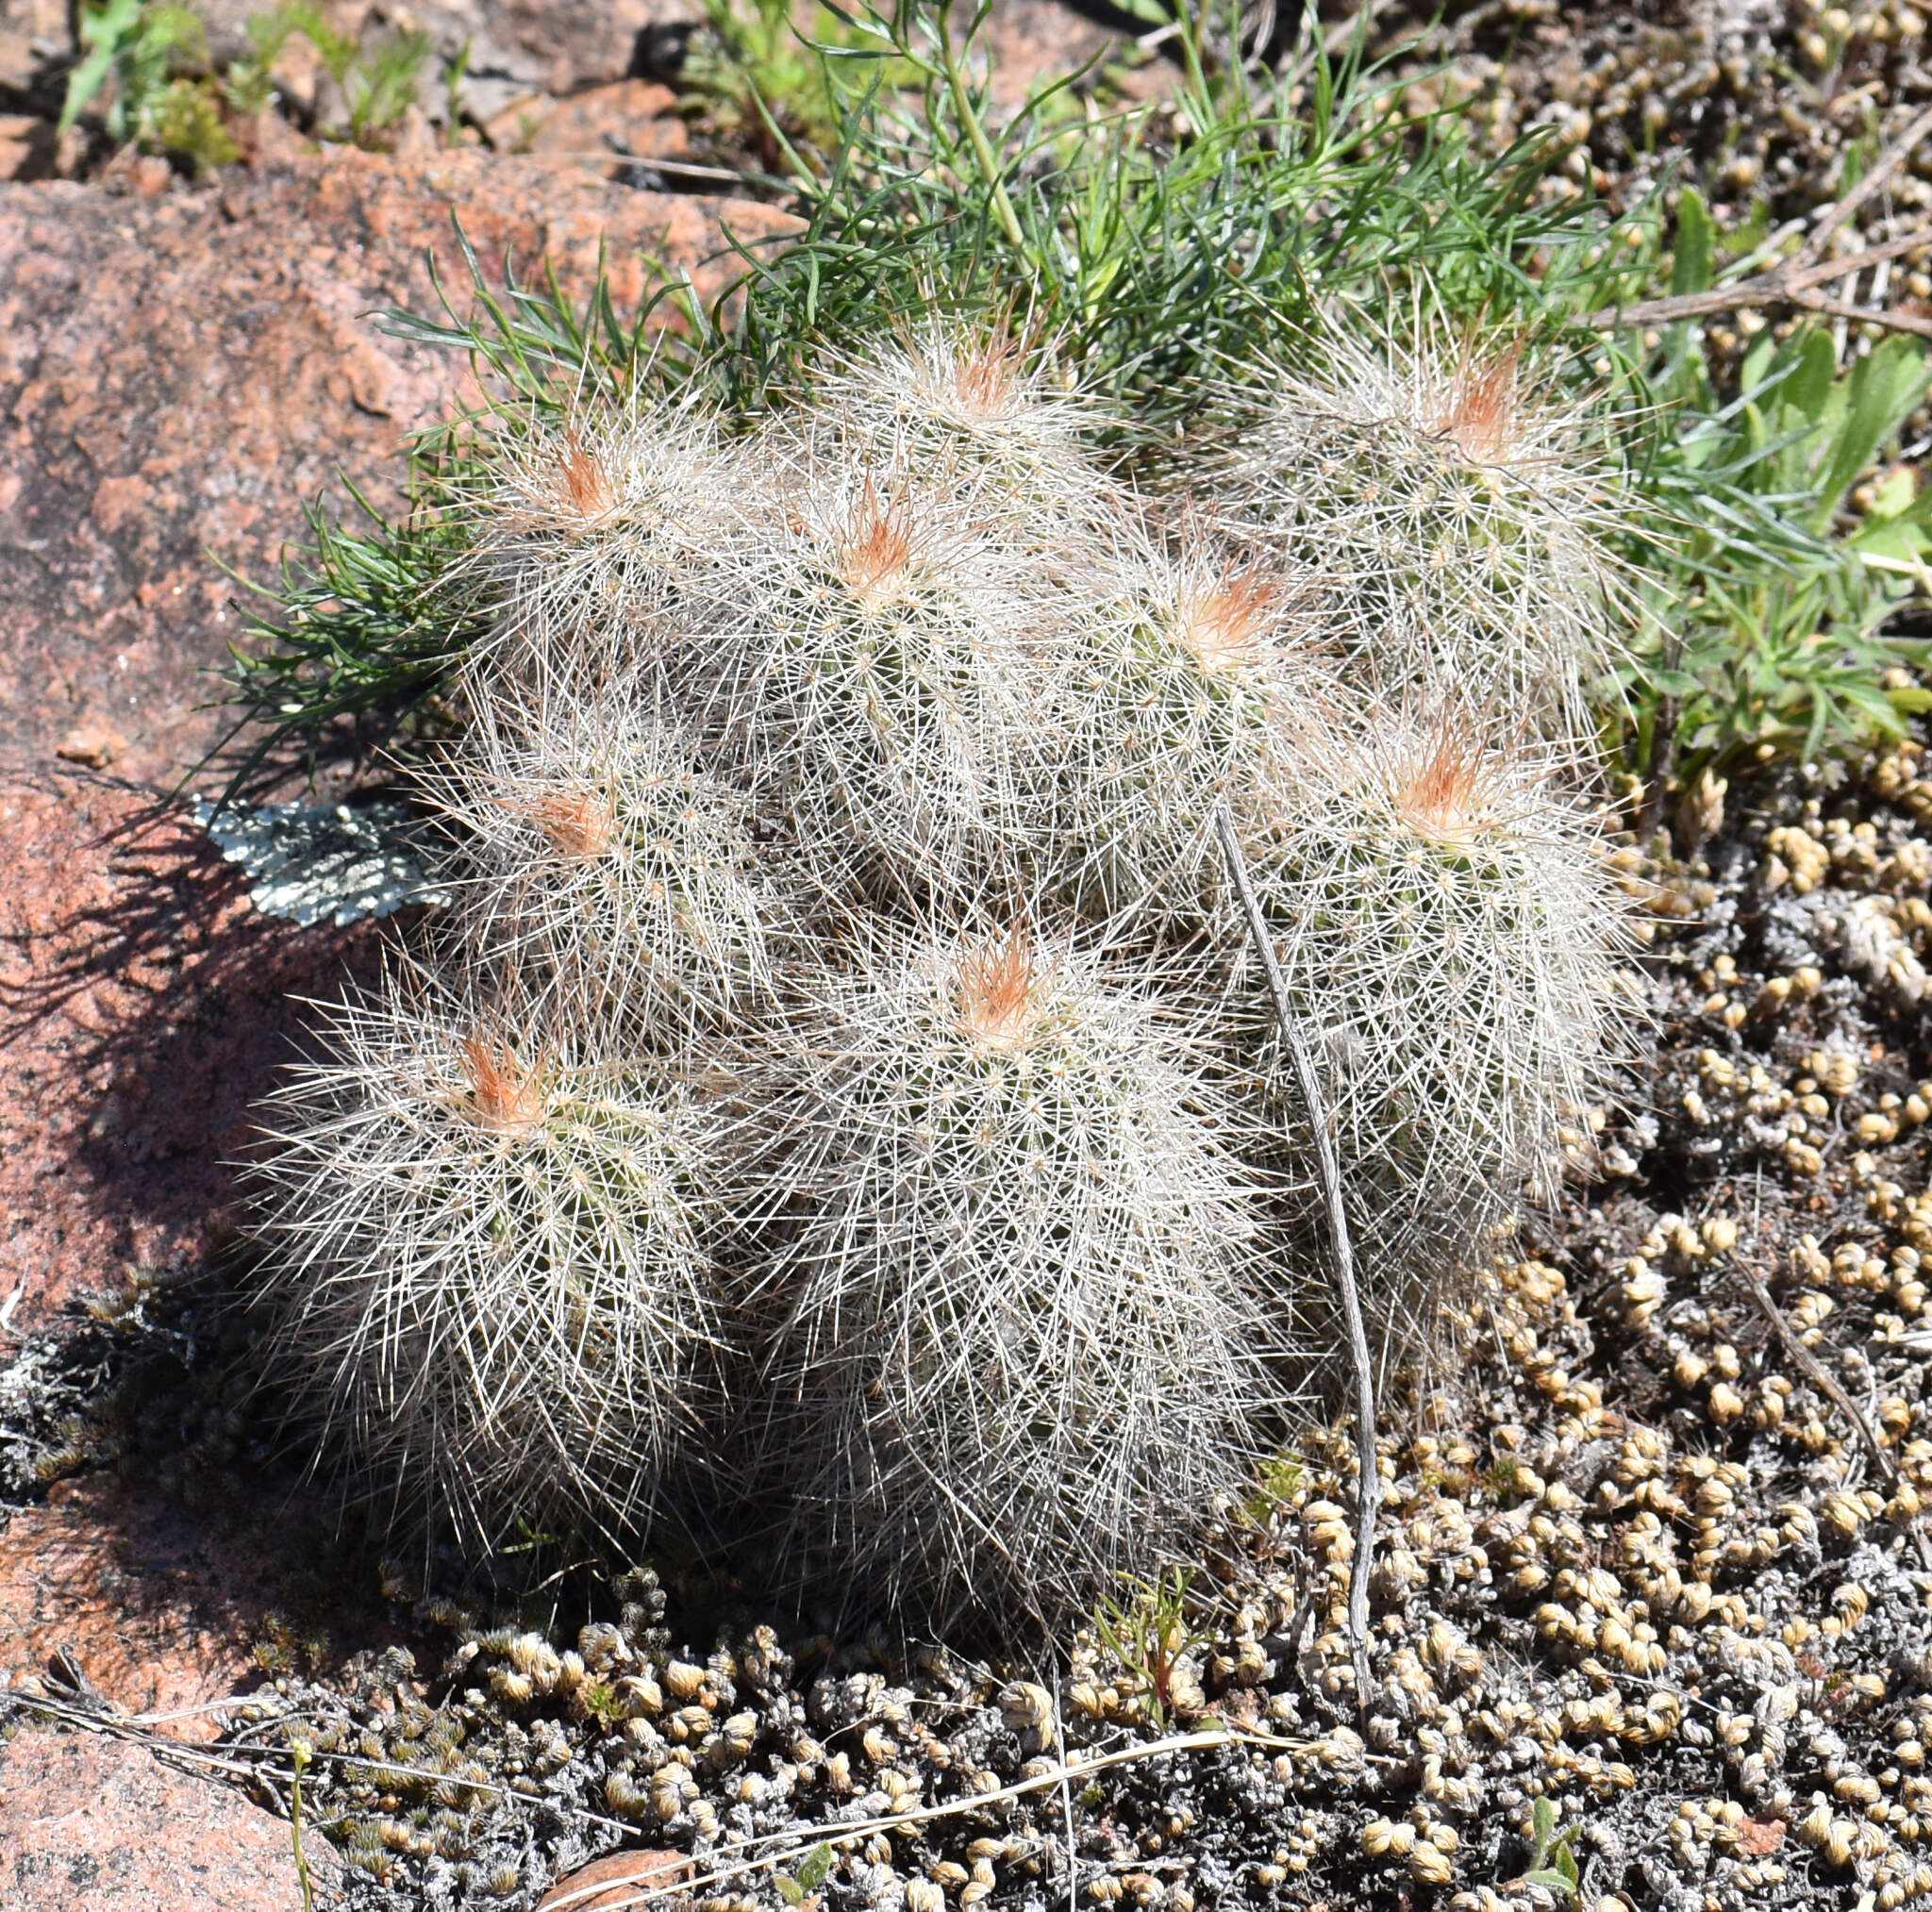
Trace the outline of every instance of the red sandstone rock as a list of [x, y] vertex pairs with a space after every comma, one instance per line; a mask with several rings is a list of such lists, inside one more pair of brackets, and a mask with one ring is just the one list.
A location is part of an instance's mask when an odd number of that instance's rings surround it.
[[338, 488], [338, 470], [387, 508], [397, 505], [403, 471], [396, 450], [408, 428], [441, 417], [464, 395], [467, 373], [460, 357], [394, 341], [371, 315], [385, 307], [438, 309], [424, 258], [431, 250], [458, 295], [466, 284], [450, 221], [456, 216], [493, 271], [508, 251], [530, 277], [547, 254], [574, 297], [587, 291], [603, 244], [618, 306], [638, 301], [649, 285], [646, 253], [692, 270], [708, 297], [742, 270], [723, 253], [720, 218], [751, 241], [788, 231], [789, 220], [765, 205], [631, 191], [570, 162], [455, 152], [401, 160], [338, 148], [317, 158], [224, 175], [218, 187], [136, 199], [65, 182], [0, 186], [0, 768], [45, 761], [77, 723], [108, 724], [128, 740], [117, 768], [133, 780], [168, 788], [220, 738], [225, 719], [203, 707], [237, 626], [229, 603], [236, 590], [209, 556], [256, 579], [272, 579], [278, 548], [302, 535], [302, 502]]
[[74, 1291], [109, 1288], [126, 1263], [199, 1257], [234, 1189], [227, 1163], [248, 1144], [248, 1106], [295, 1052], [308, 1015], [288, 993], [334, 994], [346, 973], [374, 966], [372, 930], [298, 929], [254, 912], [242, 876], [178, 812], [160, 813], [145, 794], [105, 777], [77, 771], [0, 783], [0, 1048], [8, 1058], [0, 1112], [0, 1300], [25, 1280], [14, 1330], [43, 1321]]
[[486, 35], [517, 63], [539, 65], [544, 74], [543, 90], [558, 96], [622, 77], [631, 71], [641, 34], [664, 23], [701, 17], [688, 0], [480, 0], [472, 2]]
[[[173, 1740], [199, 1744], [215, 1738], [227, 1716], [210, 1706], [259, 1683], [255, 1649], [285, 1626], [303, 1671], [332, 1671], [341, 1654], [403, 1643], [383, 1605], [378, 1576], [356, 1549], [343, 1547], [327, 1507], [312, 1490], [253, 1470], [236, 1469], [183, 1477], [184, 1500], [130, 1475], [102, 1470], [55, 1483], [42, 1503], [10, 1510], [0, 1531], [0, 1688], [39, 1681], [48, 1692], [73, 1681], [70, 1665], [107, 1704]], [[10, 1911], [0, 1870], [0, 1908]]]
[[0, 0], [0, 88], [18, 93], [28, 92], [42, 76], [51, 61], [71, 55], [74, 45], [73, 24], [65, 0]]
[[1055, 0], [997, 0], [986, 22], [978, 43], [991, 62], [991, 104], [995, 116], [1004, 119], [1019, 108], [1032, 91], [1082, 67], [1122, 43], [1116, 34]]
[[[68, 1653], [98, 1693], [124, 1713], [185, 1714], [227, 1697], [255, 1673], [249, 1652], [275, 1603], [245, 1549], [239, 1555], [213, 1540], [220, 1522], [198, 1525], [166, 1499], [102, 1474], [55, 1483], [42, 1504], [13, 1510], [0, 1535], [0, 1683], [16, 1684], [42, 1673], [57, 1652]], [[210, 1740], [220, 1728], [220, 1716], [205, 1713], [165, 1721], [158, 1730], [187, 1741]]]
[[0, 179], [10, 180], [38, 170], [44, 171], [54, 143], [52, 124], [33, 116], [24, 115], [0, 115]]
[[[8, 1912], [297, 1912], [302, 1904], [290, 1828], [231, 1788], [174, 1770], [139, 1746], [92, 1734], [66, 1734], [28, 1728], [0, 1743], [0, 1905]], [[337, 1863], [325, 1842], [316, 1837], [303, 1842], [319, 1905], [333, 1902]]]
[[[150, 799], [103, 777], [72, 772], [42, 782], [0, 781], [0, 1038], [8, 1089], [0, 1109], [0, 1303], [19, 1293], [0, 1358], [21, 1332], [43, 1326], [72, 1294], [110, 1288], [128, 1263], [201, 1259], [234, 1191], [228, 1162], [249, 1142], [248, 1105], [294, 1050], [306, 1013], [288, 991], [327, 994], [373, 961], [371, 931], [295, 930], [252, 911], [240, 874], [177, 816], [157, 815]], [[39, 1672], [63, 1650], [107, 1699], [125, 1712], [173, 1712], [225, 1697], [256, 1674], [251, 1653], [275, 1608], [311, 1631], [310, 1606], [325, 1585], [331, 1630], [374, 1599], [373, 1588], [339, 1586], [343, 1567], [324, 1511], [282, 1482], [227, 1479], [198, 1507], [130, 1479], [93, 1473], [55, 1485], [42, 1504], [13, 1510], [0, 1526], [0, 1680]], [[182, 1737], [211, 1737], [218, 1721], [206, 1714], [166, 1727]], [[384, 1631], [374, 1613], [356, 1618], [359, 1632]]]
[[628, 79], [554, 101], [540, 97], [514, 107], [489, 128], [492, 142], [512, 151], [522, 149], [540, 155], [575, 158], [612, 176], [630, 158], [682, 158], [690, 153], [690, 139], [684, 121], [675, 114], [676, 97], [668, 87], [638, 79]]
[[683, 1854], [660, 1849], [644, 1849], [607, 1854], [558, 1882], [538, 1904], [537, 1912], [620, 1912], [620, 1908], [675, 1905], [676, 1900], [646, 1900], [640, 1895], [674, 1885], [690, 1876], [691, 1865]]

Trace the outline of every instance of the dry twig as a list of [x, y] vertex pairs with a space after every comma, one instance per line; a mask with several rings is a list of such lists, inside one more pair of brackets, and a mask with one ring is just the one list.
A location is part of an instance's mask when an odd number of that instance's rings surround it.
[[1932, 318], [1834, 299], [1817, 290], [1822, 284], [1859, 274], [1867, 267], [1932, 245], [1932, 227], [1923, 227], [1903, 237], [1837, 259], [1821, 257], [1832, 238], [1932, 130], [1932, 108], [1921, 114], [1885, 149], [1857, 184], [1823, 215], [1795, 257], [1774, 267], [1722, 287], [1598, 310], [1583, 323], [1600, 331], [1669, 324], [1752, 308], [1783, 305], [1932, 338]]
[[1778, 1308], [1766, 1285], [1758, 1275], [1734, 1255], [1731, 1262], [1790, 1356], [1809, 1382], [1831, 1400], [1858, 1434], [1888, 1483], [1897, 1481], [1897, 1464], [1840, 1383], [1822, 1365]]
[[1381, 1494], [1373, 1361], [1357, 1289], [1340, 1171], [1325, 1101], [1311, 1056], [1293, 1015], [1282, 973], [1251, 884], [1241, 846], [1225, 808], [1217, 813], [1216, 825], [1231, 878], [1242, 905], [1252, 940], [1269, 985], [1276, 1022], [1292, 1060], [1309, 1117], [1327, 1210], [1333, 1254], [1353, 1363], [1357, 1403], [1358, 1469], [1356, 1549], [1352, 1567], [1348, 1631], [1354, 1654], [1357, 1702], [1366, 1706], [1370, 1687], [1368, 1650], [1370, 1572]]

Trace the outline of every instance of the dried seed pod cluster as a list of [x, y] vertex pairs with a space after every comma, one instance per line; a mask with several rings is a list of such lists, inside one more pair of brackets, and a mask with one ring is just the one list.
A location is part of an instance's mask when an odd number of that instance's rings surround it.
[[[838, 361], [793, 406], [747, 425], [635, 407], [528, 425], [505, 443], [469, 584], [495, 607], [499, 636], [466, 667], [471, 727], [425, 788], [452, 842], [433, 961], [334, 1021], [330, 1059], [299, 1073], [268, 1113], [263, 1228], [290, 1368], [382, 1486], [485, 1538], [541, 1504], [629, 1528], [667, 1497], [760, 1515], [793, 1571], [836, 1565], [915, 1602], [996, 1601], [1043, 1613], [1085, 1600], [1131, 1558], [1179, 1546], [1291, 1424], [1325, 1333], [1306, 1112], [1288, 1095], [1247, 931], [1229, 911], [1215, 819], [1232, 818], [1330, 1095], [1370, 1291], [1394, 1355], [1519, 1202], [1548, 1194], [1632, 1013], [1617, 976], [1619, 889], [1581, 802], [1591, 765], [1547, 730], [1609, 638], [1598, 484], [1561, 424], [1529, 425], [1514, 355], [1457, 360], [1447, 412], [1378, 445], [1393, 490], [1369, 488], [1329, 431], [1291, 433], [1314, 387], [1283, 381], [1219, 474], [1221, 495], [1139, 498], [1090, 449], [1095, 412], [1038, 352], [991, 328], [941, 324]], [[1324, 415], [1360, 424], [1424, 375], [1338, 344]], [[1348, 657], [1363, 645], [1404, 660], [1374, 693]]]

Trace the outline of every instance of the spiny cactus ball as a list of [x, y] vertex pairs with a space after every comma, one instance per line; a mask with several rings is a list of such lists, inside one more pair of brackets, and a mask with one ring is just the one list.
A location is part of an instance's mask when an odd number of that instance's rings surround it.
[[912, 900], [958, 892], [1027, 835], [1021, 765], [1038, 760], [1050, 716], [1052, 624], [1063, 609], [983, 511], [972, 482], [881, 476], [854, 453], [815, 445], [802, 465], [776, 473], [791, 500], [782, 532], [734, 556], [716, 640], [724, 667], [718, 704], [706, 727], [760, 807], [782, 816], [800, 853], [829, 886]]
[[688, 409], [637, 405], [579, 412], [566, 425], [533, 420], [506, 432], [494, 442], [493, 479], [476, 507], [475, 582], [496, 618], [499, 649], [529, 647], [540, 664], [560, 634], [594, 628], [605, 661], [647, 640], [661, 619], [710, 590], [716, 556], [730, 541], [758, 491], [745, 490], [742, 463], [722, 439], [715, 421]]
[[779, 1550], [794, 1582], [837, 1573], [930, 1614], [975, 1602], [1048, 1620], [1189, 1538], [1319, 1401], [1333, 1308], [1308, 1109], [1291, 1089], [1245, 918], [1231, 907], [1220, 820], [1239, 833], [1300, 1032], [1318, 1057], [1386, 1370], [1398, 1366], [1508, 1208], [1553, 1192], [1581, 1106], [1607, 1093], [1631, 1019], [1586, 748], [1536, 741], [1566, 727], [1615, 604], [1600, 542], [1613, 504], [1561, 414], [1533, 411], [1512, 357], [1393, 368], [1341, 338], [1246, 405], [1265, 422], [1191, 470], [1188, 489], [1140, 493], [1102, 456], [1134, 432], [997, 325], [937, 323], [829, 357], [819, 383], [749, 420], [593, 402], [506, 435], [461, 588], [497, 620], [459, 687], [473, 723], [425, 784], [453, 845], [424, 968], [332, 1017], [328, 1060], [299, 1072], [267, 1110], [260, 1228], [290, 1372], [366, 1488], [483, 1538], [555, 1507], [637, 1539], [656, 1509]]
[[770, 998], [775, 983], [770, 946], [784, 901], [760, 870], [746, 796], [699, 767], [699, 754], [676, 720], [655, 706], [646, 687], [632, 678], [583, 694], [559, 686], [477, 702], [474, 723], [448, 770], [425, 783], [425, 794], [458, 847], [447, 874], [455, 904], [445, 936], [460, 953], [517, 973], [538, 1001], [566, 1019], [596, 1018], [632, 1028], [642, 1044], [671, 1052], [707, 1031], [729, 1030]]
[[902, 337], [832, 360], [820, 379], [820, 405], [792, 425], [821, 431], [829, 425], [862, 441], [868, 460], [894, 477], [966, 476], [985, 490], [987, 507], [1007, 517], [1010, 533], [1044, 551], [1068, 521], [1109, 507], [1115, 496], [1090, 437], [1102, 414], [1068, 378], [1056, 374], [1048, 357], [1001, 328], [959, 326], [935, 318]]
[[1556, 395], [1538, 378], [1519, 341], [1467, 337], [1448, 347], [1424, 330], [1410, 342], [1366, 340], [1339, 325], [1323, 343], [1319, 371], [1274, 374], [1242, 394], [1258, 415], [1232, 444], [1222, 481], [1228, 517], [1262, 544], [1319, 562], [1341, 586], [1337, 635], [1372, 669], [1384, 697], [1452, 686], [1477, 720], [1503, 716], [1576, 734], [1592, 734], [1582, 692], [1612, 660], [1627, 582], [1605, 541], [1617, 521], [1618, 477], [1592, 433], [1594, 408]]
[[1037, 940], [1018, 928], [870, 942], [813, 990], [814, 1003], [779, 1041], [769, 1105], [784, 1144], [773, 1193], [774, 1240], [755, 1289], [770, 1314], [765, 1389], [779, 1410], [769, 1428], [766, 1471], [787, 1484], [804, 1533], [894, 1587], [979, 1600], [1073, 1600], [1151, 1547], [1176, 1542], [1213, 1494], [1241, 1492], [1248, 1466], [1282, 1429], [1282, 1394], [1268, 1351], [1291, 1344], [1292, 1294], [1264, 1250], [1269, 1210], [1241, 1148], [1251, 1118], [1204, 1061], [1205, 1045], [1152, 989], [1117, 976], [1068, 934]]
[[1184, 528], [1168, 548], [1139, 540], [1088, 584], [1080, 615], [1070, 623], [1065, 748], [1051, 767], [1057, 790], [1053, 827], [1041, 833], [1052, 848], [1049, 886], [1081, 909], [1126, 919], [1146, 910], [1197, 922], [1224, 886], [1212, 819], [1224, 805], [1242, 821], [1252, 815], [1285, 740], [1325, 683], [1319, 599], [1307, 579], [1274, 562], [1246, 559]]
[[[1442, 1270], [1463, 1264], [1521, 1204], [1552, 1199], [1564, 1161], [1564, 1136], [1612, 1091], [1634, 1008], [1618, 963], [1629, 947], [1615, 881], [1600, 847], [1600, 826], [1569, 793], [1566, 755], [1548, 747], [1488, 743], [1454, 710], [1428, 716], [1373, 709], [1301, 735], [1250, 853], [1255, 883], [1303, 1029], [1323, 1062], [1339, 1150], [1349, 1165], [1367, 1287], [1391, 1332], [1443, 1297]], [[1230, 933], [1223, 941], [1239, 952], [1232, 999], [1244, 1005], [1277, 1102], [1299, 1100], [1247, 953]]]
[[498, 1539], [515, 1520], [561, 1512], [617, 1528], [648, 1513], [668, 1481], [701, 1453], [707, 1405], [718, 1401], [724, 1332], [711, 1250], [719, 1221], [713, 1121], [702, 1105], [646, 1058], [612, 1056], [589, 1028], [552, 1027], [526, 1004], [453, 992], [410, 969], [396, 969], [369, 999], [349, 1002], [327, 1018], [325, 1059], [300, 1068], [261, 1111], [269, 1150], [258, 1169], [285, 1373], [304, 1405], [358, 1455], [370, 1480], [409, 1514], [430, 1513], [470, 1545]]

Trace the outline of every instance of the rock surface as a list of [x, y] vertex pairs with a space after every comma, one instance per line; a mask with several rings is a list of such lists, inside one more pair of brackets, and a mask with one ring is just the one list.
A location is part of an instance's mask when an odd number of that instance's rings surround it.
[[289, 993], [333, 994], [345, 975], [373, 966], [373, 930], [300, 929], [261, 917], [248, 905], [243, 875], [177, 812], [159, 813], [146, 794], [105, 776], [55, 768], [56, 774], [0, 776], [0, 1047], [8, 1053], [9, 1094], [0, 1102], [0, 1302], [20, 1286], [15, 1329], [46, 1320], [75, 1292], [109, 1288], [126, 1264], [199, 1258], [234, 1191], [228, 1163], [247, 1144], [247, 1106], [292, 1056], [307, 1014]]
[[227, 1697], [255, 1671], [249, 1652], [275, 1603], [258, 1554], [233, 1545], [221, 1521], [195, 1517], [160, 1496], [103, 1473], [56, 1483], [42, 1504], [12, 1510], [0, 1535], [0, 1686], [42, 1674], [57, 1653], [68, 1654], [101, 1697], [124, 1713], [184, 1714], [158, 1729], [185, 1742], [210, 1739], [220, 1727], [216, 1715], [191, 1711]]
[[588, 291], [602, 244], [620, 308], [647, 290], [646, 253], [691, 270], [708, 297], [741, 270], [722, 250], [721, 220], [748, 241], [775, 238], [791, 223], [767, 205], [633, 191], [572, 162], [455, 152], [405, 160], [338, 148], [323, 157], [224, 175], [218, 188], [127, 198], [68, 183], [0, 187], [0, 768], [45, 762], [70, 732], [115, 732], [125, 741], [114, 768], [132, 781], [169, 787], [223, 735], [223, 714], [203, 707], [236, 626], [232, 584], [211, 558], [254, 580], [272, 580], [279, 547], [303, 534], [302, 503], [351, 480], [382, 507], [394, 506], [404, 472], [396, 449], [409, 428], [440, 419], [464, 395], [468, 374], [459, 357], [389, 338], [372, 315], [385, 308], [438, 309], [425, 258], [432, 252], [458, 302], [464, 283], [452, 216], [495, 270], [508, 253], [532, 276], [546, 255], [574, 297]]
[[[302, 1901], [289, 1827], [230, 1788], [172, 1769], [138, 1745], [91, 1734], [66, 1734], [28, 1728], [0, 1742], [0, 1912], [299, 1912]], [[319, 1904], [332, 1903], [337, 1863], [325, 1841], [310, 1838], [304, 1845]]]
[[[990, 88], [991, 110], [996, 118], [1010, 117], [1040, 86], [1108, 59], [1118, 58], [1124, 45], [1118, 31], [1057, 0], [995, 0], [975, 44], [991, 63]], [[1147, 70], [1148, 82], [1167, 79], [1166, 72], [1159, 66]], [[1139, 95], [1150, 91], [1147, 85], [1132, 85], [1125, 90]]]
[[655, 1904], [675, 1907], [677, 1900], [646, 1900], [642, 1895], [668, 1887], [690, 1876], [691, 1865], [684, 1854], [662, 1849], [644, 1849], [609, 1854], [558, 1880], [538, 1904], [537, 1912], [620, 1912], [620, 1908]]
[[[467, 53], [464, 107], [477, 118], [489, 119], [511, 93], [543, 91], [560, 95], [637, 75], [651, 35], [664, 28], [688, 26], [704, 17], [694, 0], [428, 0], [407, 8], [407, 25], [427, 35], [437, 63], [443, 68]], [[218, 63], [245, 53], [247, 19], [270, 10], [269, 0], [200, 0], [197, 8], [208, 24], [211, 55]], [[324, 0], [324, 12], [336, 31], [367, 40], [404, 21], [404, 9], [365, 0]], [[24, 14], [48, 0], [0, 0], [0, 23], [9, 8]]]
[[666, 85], [631, 78], [581, 92], [558, 102], [541, 95], [510, 108], [491, 128], [491, 138], [503, 148], [525, 147], [534, 154], [577, 159], [611, 176], [625, 163], [626, 157], [675, 159], [688, 158], [691, 141], [684, 121], [675, 114], [675, 96]]

